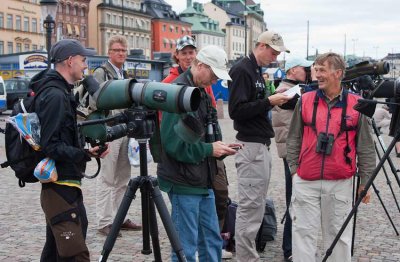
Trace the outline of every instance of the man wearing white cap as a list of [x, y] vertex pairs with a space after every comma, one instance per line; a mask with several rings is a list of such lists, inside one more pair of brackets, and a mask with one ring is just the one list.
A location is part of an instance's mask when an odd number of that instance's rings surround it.
[[265, 82], [262, 76], [261, 68], [266, 66], [275, 61], [280, 52], [290, 52], [284, 45], [282, 38], [279, 34], [271, 31], [266, 31], [259, 36], [255, 47], [250, 55], [245, 57], [232, 67], [229, 73], [232, 79], [228, 84], [230, 93], [229, 104], [229, 113], [234, 122], [234, 127], [238, 132], [236, 136], [238, 143], [244, 144], [243, 149], [238, 151], [235, 158], [238, 177], [238, 207], [236, 215], [235, 235], [236, 243], [236, 257], [238, 261], [259, 261], [259, 256], [255, 247], [255, 240], [263, 218], [271, 169], [271, 155], [269, 151], [270, 139], [275, 135], [270, 121], [266, 116], [273, 106], [285, 104], [290, 98], [283, 94], [279, 93], [269, 96], [265, 95]]
[[[160, 132], [163, 149], [162, 161], [158, 166], [157, 172], [160, 189], [168, 193], [172, 205], [171, 215], [186, 257], [188, 261], [196, 261], [196, 250], [199, 256], [199, 261], [221, 261], [222, 244], [215, 204], [214, 193], [212, 187], [212, 182], [217, 171], [216, 158], [235, 154], [236, 150], [230, 147], [239, 146], [238, 144], [226, 144], [221, 141], [220, 129], [216, 118], [210, 117], [215, 115], [215, 108], [212, 106], [210, 96], [206, 93], [204, 88], [214, 83], [219, 79], [230, 80], [226, 67], [227, 57], [225, 51], [216, 46], [207, 46], [199, 51], [190, 68], [181, 74], [173, 83], [199, 87], [201, 92], [201, 100], [199, 108], [196, 112], [185, 115], [163, 112]], [[192, 132], [198, 135], [197, 139], [185, 139], [185, 123]], [[178, 261], [177, 256], [173, 252], [171, 261]]]
[[[286, 146], [286, 140], [289, 130], [290, 122], [295, 105], [298, 99], [298, 96], [282, 106], [283, 107], [275, 106], [272, 110], [272, 123], [275, 134], [275, 140], [279, 157], [283, 159], [285, 173], [286, 189], [286, 207], [289, 207], [292, 191], [292, 179], [286, 157], [287, 153]], [[313, 62], [300, 57], [292, 57], [287, 60], [285, 65], [286, 79], [282, 80], [276, 91], [277, 93], [281, 93], [299, 84], [305, 83], [306, 79], [306, 67], [310, 67]], [[285, 216], [285, 223], [284, 227], [282, 247], [284, 255], [285, 261], [292, 261], [291, 227], [292, 222], [288, 211]]]

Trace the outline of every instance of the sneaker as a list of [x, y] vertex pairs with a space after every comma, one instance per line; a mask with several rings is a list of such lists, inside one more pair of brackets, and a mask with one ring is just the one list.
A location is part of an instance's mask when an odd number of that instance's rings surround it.
[[292, 254], [291, 256], [287, 257], [284, 258], [284, 261], [287, 262], [292, 262], [293, 260]]
[[222, 259], [232, 259], [233, 255], [231, 252], [227, 251], [224, 249], [222, 249]]

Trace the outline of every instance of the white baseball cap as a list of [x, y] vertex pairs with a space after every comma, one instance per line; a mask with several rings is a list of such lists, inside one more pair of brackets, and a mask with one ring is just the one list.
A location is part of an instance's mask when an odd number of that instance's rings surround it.
[[284, 43], [282, 37], [278, 33], [271, 31], [265, 31], [258, 36], [257, 42], [267, 44], [272, 48], [275, 50], [279, 52], [285, 52], [290, 53], [290, 52], [284, 45]]
[[196, 57], [199, 61], [211, 67], [212, 70], [216, 76], [220, 79], [227, 80], [231, 80], [231, 78], [228, 73], [227, 68], [227, 63], [228, 61], [226, 52], [221, 48], [217, 46], [213, 45], [208, 45], [201, 49], [198, 53]]

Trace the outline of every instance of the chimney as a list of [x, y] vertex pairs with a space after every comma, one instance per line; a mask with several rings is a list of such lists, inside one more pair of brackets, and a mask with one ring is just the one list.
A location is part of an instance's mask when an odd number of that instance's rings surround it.
[[192, 5], [192, 0], [187, 0], [187, 8], [191, 7]]

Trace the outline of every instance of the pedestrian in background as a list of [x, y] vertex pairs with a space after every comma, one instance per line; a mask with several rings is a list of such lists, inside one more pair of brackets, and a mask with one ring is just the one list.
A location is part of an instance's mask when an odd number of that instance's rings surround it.
[[[102, 162], [101, 170], [96, 182], [96, 204], [97, 226], [99, 233], [106, 236], [110, 233], [112, 224], [125, 193], [131, 176], [131, 167], [128, 156], [128, 150], [129, 138], [125, 136], [109, 143], [111, 153], [106, 156]], [[110, 38], [108, 42], [108, 61], [94, 71], [93, 75], [96, 80], [100, 83], [110, 80], [128, 79], [127, 73], [123, 68], [125, 62], [127, 57], [127, 42], [125, 37], [119, 35], [115, 35]], [[141, 230], [141, 225], [134, 222], [128, 217], [121, 226], [121, 230]], [[109, 115], [114, 115], [122, 112], [124, 110], [111, 110]]]

